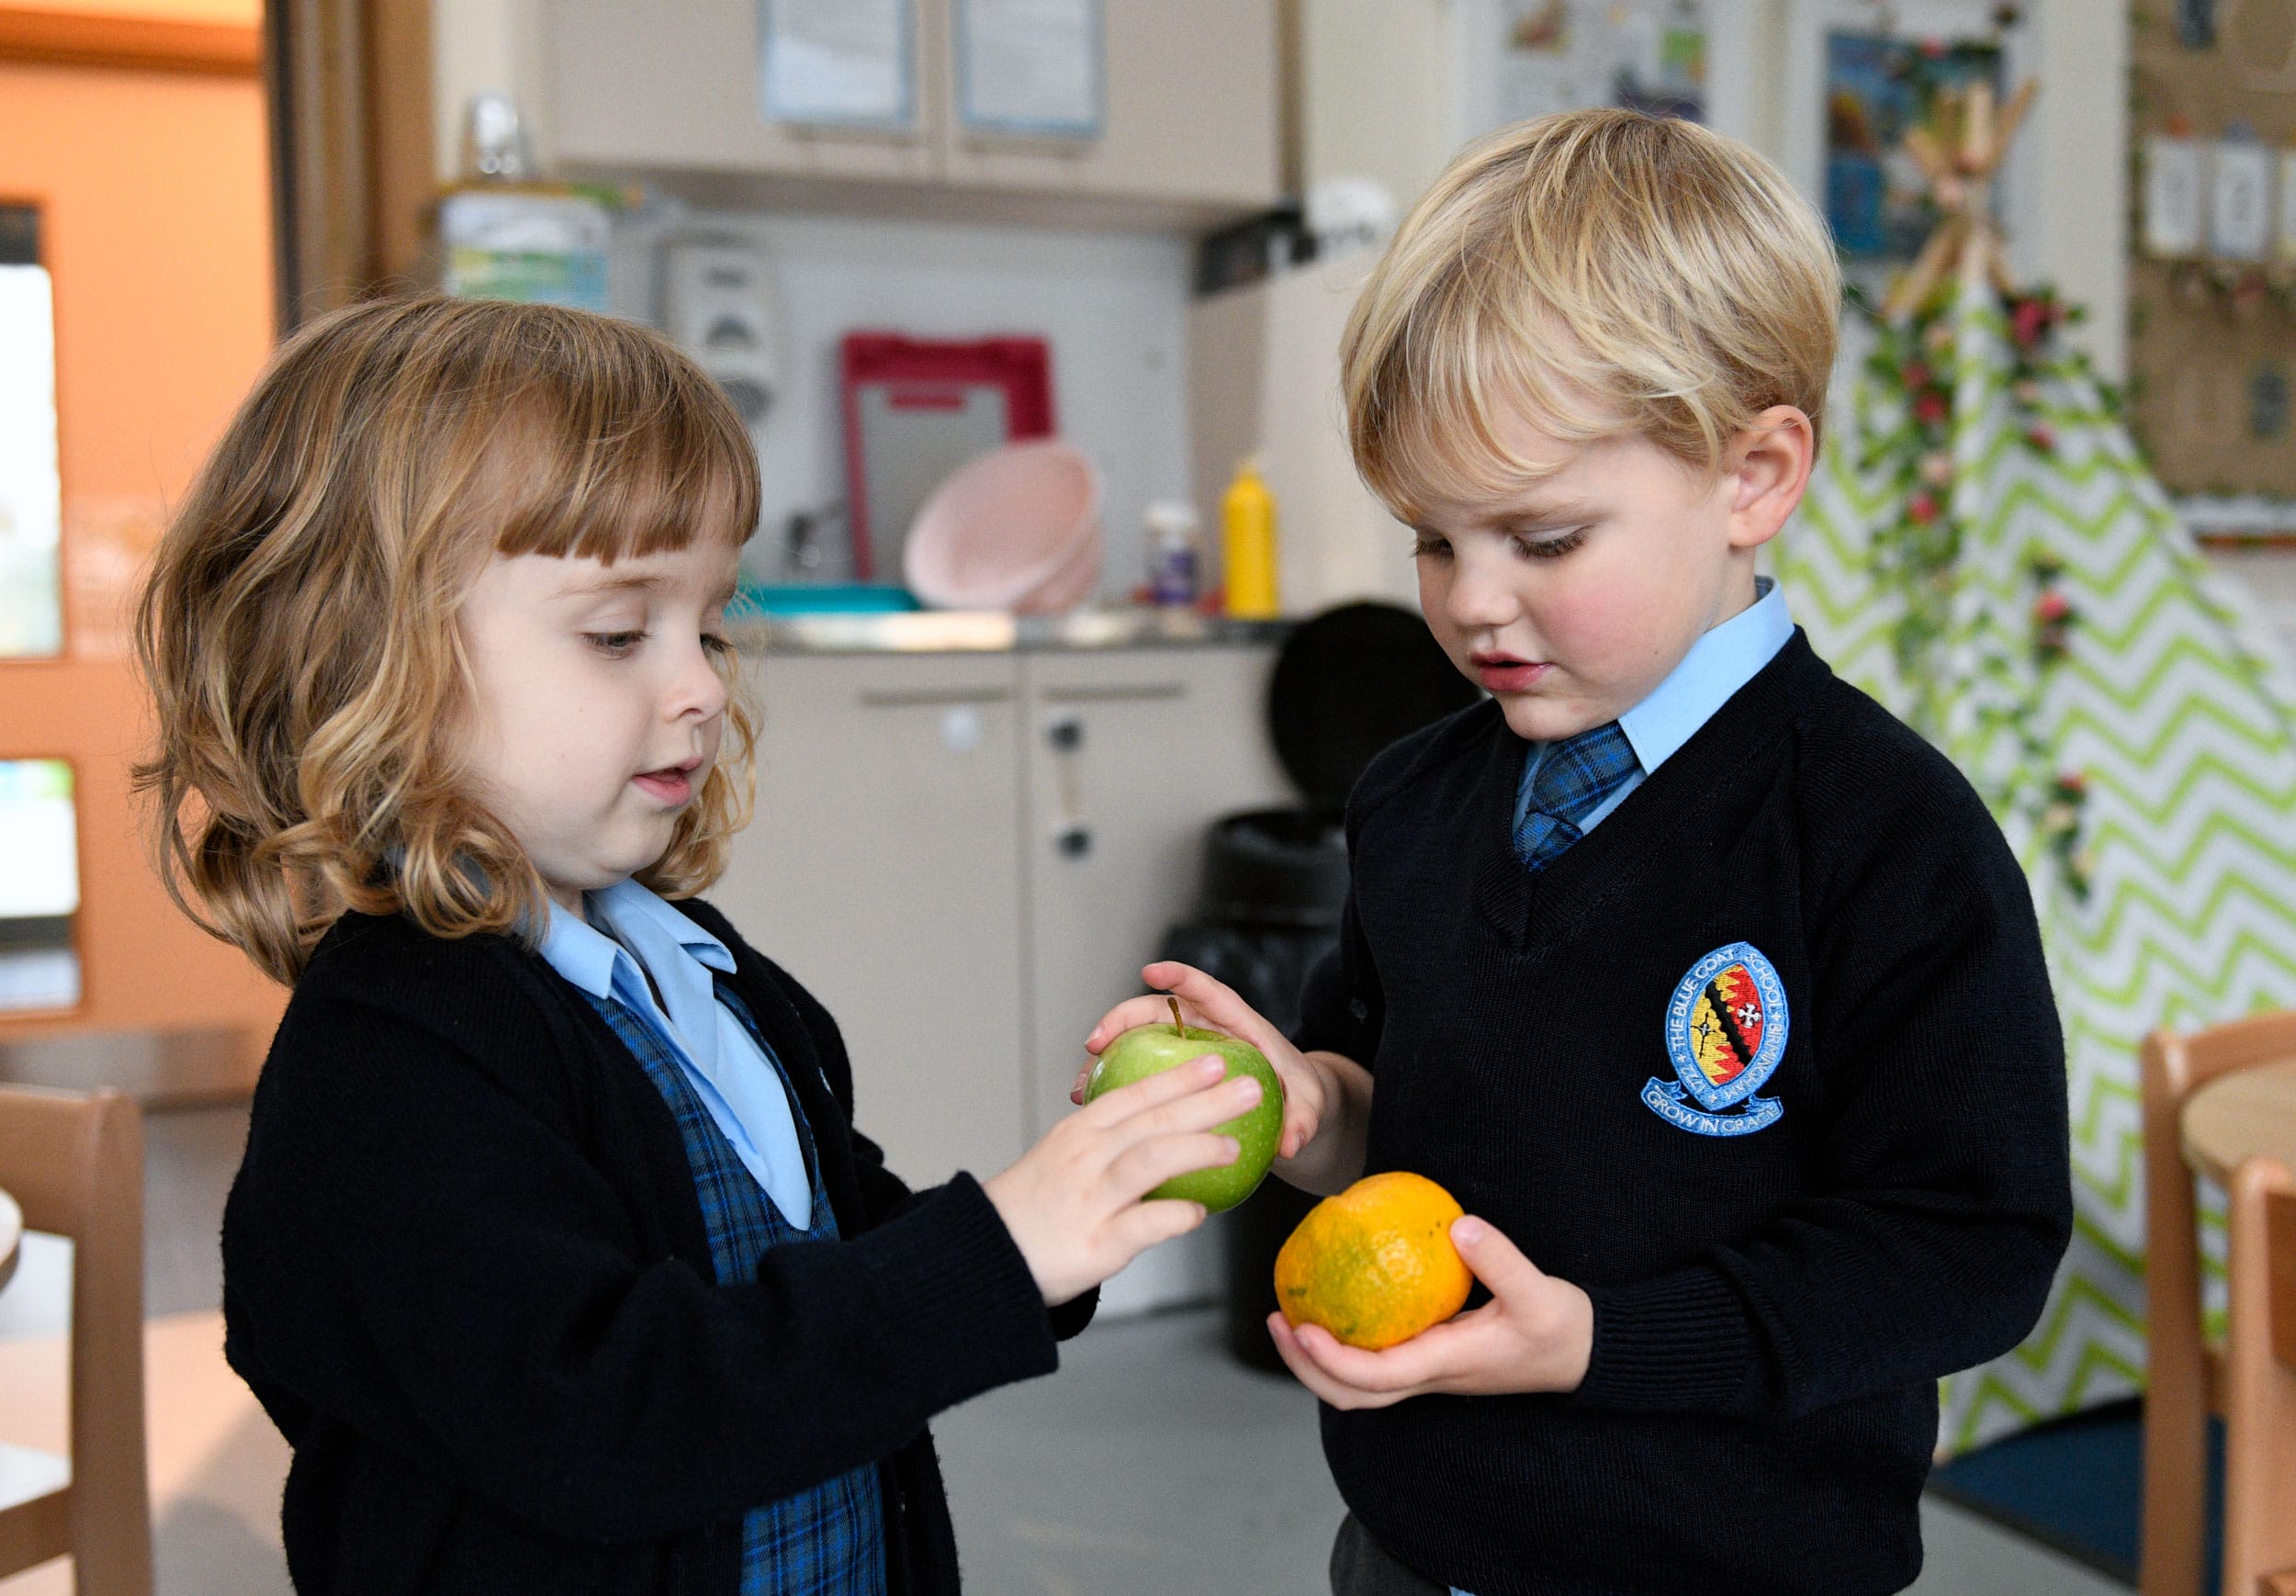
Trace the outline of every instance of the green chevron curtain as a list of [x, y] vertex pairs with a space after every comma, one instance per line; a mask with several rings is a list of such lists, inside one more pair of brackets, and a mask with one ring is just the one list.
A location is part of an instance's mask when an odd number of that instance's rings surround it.
[[[1964, 1450], [2036, 1422], [2141, 1390], [2144, 1376], [2143, 1207], [2136, 1049], [2155, 1025], [2191, 1028], [2268, 1007], [2296, 1006], [2296, 679], [2242, 595], [2211, 575], [2117, 417], [2118, 404], [2080, 362], [2052, 348], [2064, 311], [2047, 293], [2008, 298], [1969, 288], [1908, 325], [1888, 327], [1834, 431], [1799, 520], [1775, 545], [1774, 568], [1819, 654], [1940, 744], [1985, 793], [2031, 877], [2066, 1032], [2077, 1208], [2077, 1234], [2038, 1329], [2020, 1348], [1943, 1383], [1943, 1445]], [[2221, 1207], [2204, 1219], [2203, 1252], [2222, 1259]]]

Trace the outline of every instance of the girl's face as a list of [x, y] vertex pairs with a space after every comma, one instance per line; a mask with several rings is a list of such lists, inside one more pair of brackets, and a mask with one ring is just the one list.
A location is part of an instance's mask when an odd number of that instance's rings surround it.
[[722, 623], [737, 582], [737, 550], [699, 538], [685, 549], [613, 561], [535, 554], [490, 557], [460, 611], [458, 623], [474, 679], [475, 696], [461, 749], [484, 801], [532, 859], [555, 900], [578, 914], [580, 893], [612, 885], [655, 862], [668, 849], [679, 815], [699, 792], [718, 752], [728, 693], [715, 658], [727, 647]]

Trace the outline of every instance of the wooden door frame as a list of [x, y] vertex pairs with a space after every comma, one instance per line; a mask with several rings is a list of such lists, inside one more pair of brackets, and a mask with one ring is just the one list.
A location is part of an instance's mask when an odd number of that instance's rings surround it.
[[310, 318], [352, 301], [413, 285], [427, 275], [422, 270], [435, 197], [431, 21], [428, 0], [267, 0], [264, 24], [264, 67], [270, 110], [278, 323], [282, 337]]
[[257, 28], [67, 11], [9, 8], [0, 11], [0, 60], [29, 63], [253, 77], [260, 69], [261, 38]]

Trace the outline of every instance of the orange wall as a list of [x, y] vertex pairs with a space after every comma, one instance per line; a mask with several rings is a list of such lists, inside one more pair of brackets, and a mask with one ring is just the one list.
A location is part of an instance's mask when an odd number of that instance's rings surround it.
[[[266, 1037], [283, 999], [236, 951], [207, 938], [175, 913], [143, 860], [127, 787], [127, 766], [145, 737], [140, 694], [124, 655], [122, 611], [164, 519], [267, 354], [273, 337], [264, 103], [255, 78], [0, 63], [0, 199], [40, 206], [42, 256], [54, 275], [68, 657], [61, 661], [0, 664], [0, 757], [66, 757], [75, 765], [80, 806], [84, 1005], [70, 1017], [0, 1017], [0, 1038], [50, 1030], [236, 1026], [255, 1044]], [[116, 16], [163, 10], [177, 20], [246, 21], [253, 7], [213, 0], [195, 17], [190, 0], [164, 6], [112, 0], [99, 9]]]

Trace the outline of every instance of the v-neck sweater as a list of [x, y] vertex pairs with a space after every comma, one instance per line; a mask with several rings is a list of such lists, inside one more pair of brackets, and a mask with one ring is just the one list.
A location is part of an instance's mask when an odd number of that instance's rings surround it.
[[321, 940], [291, 998], [256, 1087], [246, 1152], [223, 1219], [226, 1354], [294, 1448], [281, 1516], [289, 1571], [302, 1596], [546, 1590], [734, 1596], [745, 1510], [872, 1463], [883, 1483], [889, 1587], [895, 1595], [959, 1590], [955, 1545], [927, 1421], [992, 1387], [1053, 1370], [1056, 1337], [1083, 1328], [1096, 1297], [1048, 1312], [1009, 1231], [969, 1175], [912, 1195], [852, 1125], [852, 1073], [835, 1023], [813, 997], [698, 899], [681, 908], [735, 955], [727, 982], [783, 1066], [813, 1136], [819, 1175], [841, 1239], [771, 1248], [748, 1280], [718, 1285], [695, 1179], [672, 1112], [636, 1059], [580, 992], [523, 943], [504, 936], [434, 938], [401, 916], [343, 916]]
[[[2072, 1225], [2063, 1047], [2027, 882], [1983, 803], [1948, 759], [1824, 666], [1799, 634], [1604, 821], [1540, 874], [1524, 870], [1508, 836], [1525, 746], [1487, 702], [1410, 737], [1374, 760], [1349, 803], [1351, 890], [1339, 948], [1310, 978], [1298, 1041], [1357, 1059], [1373, 1073], [1367, 1173], [1408, 1169], [1438, 1181], [1546, 1271], [1586, 1288], [1595, 1307], [1591, 1366], [1568, 1396], [1421, 1397], [1381, 1411], [1322, 1413], [1325, 1451], [1348, 1506], [1384, 1546], [1429, 1579], [1484, 1596], [1595, 1596], [1683, 1590], [1862, 1596], [1902, 1590], [1920, 1567], [1917, 1506], [1936, 1435], [1938, 1377], [2006, 1352], [2034, 1324]], [[1743, 943], [1776, 971], [1787, 1040], [1761, 1091], [1777, 1118], [1742, 1134], [1697, 1134], [1644, 1100], [1674, 1077], [1667, 1016], [1694, 966]]]

